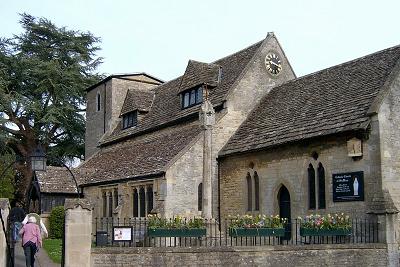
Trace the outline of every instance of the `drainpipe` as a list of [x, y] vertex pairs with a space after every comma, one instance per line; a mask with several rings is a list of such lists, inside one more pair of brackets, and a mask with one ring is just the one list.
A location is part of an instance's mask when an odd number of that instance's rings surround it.
[[221, 218], [220, 201], [220, 158], [217, 157], [217, 174], [218, 190], [218, 208], [217, 206], [218, 212], [218, 217], [219, 227], [219, 231], [221, 231]]

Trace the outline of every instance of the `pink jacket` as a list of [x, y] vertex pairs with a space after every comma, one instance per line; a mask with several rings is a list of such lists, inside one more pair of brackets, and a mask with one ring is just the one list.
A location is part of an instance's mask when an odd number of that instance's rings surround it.
[[42, 243], [41, 235], [39, 226], [37, 224], [33, 223], [28, 223], [23, 226], [23, 227], [19, 232], [20, 235], [22, 235], [22, 244], [24, 245], [29, 241], [33, 242], [34, 243], [38, 246], [41, 247]]

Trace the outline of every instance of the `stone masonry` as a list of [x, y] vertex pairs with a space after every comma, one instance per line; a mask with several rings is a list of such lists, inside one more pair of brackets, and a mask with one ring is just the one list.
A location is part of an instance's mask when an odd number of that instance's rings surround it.
[[113, 266], [117, 267], [128, 266], [263, 266], [280, 267], [297, 266], [301, 267], [338, 266], [369, 266], [373, 267], [384, 266], [388, 266], [388, 258], [386, 252], [386, 246], [383, 244], [365, 244], [361, 245], [354, 244], [350, 245], [327, 245], [256, 247], [224, 247], [202, 248], [131, 248], [127, 249], [119, 248], [93, 248], [91, 256], [92, 260], [91, 267], [104, 267]]
[[[278, 195], [279, 188], [283, 185], [287, 188], [290, 194], [292, 219], [312, 213], [318, 213], [323, 214], [341, 212], [351, 214], [353, 218], [364, 218], [368, 210], [368, 204], [374, 195], [375, 189], [379, 186], [379, 182], [376, 178], [380, 175], [378, 139], [379, 135], [377, 127], [372, 127], [369, 139], [363, 142], [363, 158], [355, 160], [347, 155], [346, 141], [352, 137], [346, 135], [322, 138], [317, 141], [300, 143], [263, 151], [233, 156], [226, 160], [221, 161], [221, 214], [223, 218], [232, 215], [249, 213], [258, 214], [279, 214]], [[333, 202], [332, 195], [332, 174], [359, 171], [364, 171], [365, 201], [351, 202]], [[308, 210], [308, 183], [307, 169], [311, 162], [315, 170], [320, 162], [325, 169], [326, 209], [318, 210]], [[247, 195], [246, 176], [248, 172], [252, 175], [256, 171], [260, 180], [260, 211], [247, 212]], [[317, 160], [311, 157], [313, 152], [317, 152], [319, 156]], [[377, 125], [376, 121], [373, 125]]]
[[[126, 75], [125, 79], [117, 78], [105, 79], [105, 81], [87, 92], [86, 128], [85, 137], [85, 158], [87, 159], [97, 151], [98, 151], [98, 143], [102, 136], [114, 128], [116, 123], [120, 122], [120, 118], [119, 118], [122, 106], [128, 90], [130, 89], [141, 90], [149, 90], [159, 84], [161, 83], [144, 75]], [[97, 94], [100, 94], [101, 100], [101, 107], [98, 112], [96, 103], [97, 99]]]

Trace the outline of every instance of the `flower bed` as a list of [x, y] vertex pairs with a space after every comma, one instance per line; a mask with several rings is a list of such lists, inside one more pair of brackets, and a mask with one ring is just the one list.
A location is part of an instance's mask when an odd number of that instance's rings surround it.
[[198, 237], [206, 235], [206, 230], [205, 226], [204, 219], [200, 218], [185, 219], [178, 216], [171, 219], [167, 219], [154, 216], [148, 216], [148, 236], [153, 237]]
[[229, 235], [233, 237], [254, 236], [275, 236], [277, 237], [284, 236], [285, 232], [285, 228], [229, 228]]
[[300, 236], [342, 236], [351, 235], [352, 231], [352, 227], [350, 217], [342, 213], [338, 214], [330, 215], [332, 214], [324, 215], [311, 215], [307, 216], [303, 219], [299, 218], [301, 220], [300, 229]]
[[255, 236], [278, 236], [276, 237], [284, 236], [285, 232], [284, 226], [286, 222], [286, 219], [282, 219], [278, 216], [270, 216], [262, 215], [252, 216], [248, 215], [240, 216], [239, 215], [234, 217], [230, 217], [229, 230], [229, 235], [232, 237]]
[[352, 231], [352, 229], [314, 229], [302, 228], [301, 226], [300, 231], [300, 235], [303, 236], [346, 236], [351, 235]]
[[205, 236], [206, 234], [206, 230], [205, 228], [187, 229], [176, 229], [160, 228], [158, 229], [148, 229], [148, 236], [153, 237], [196, 237]]

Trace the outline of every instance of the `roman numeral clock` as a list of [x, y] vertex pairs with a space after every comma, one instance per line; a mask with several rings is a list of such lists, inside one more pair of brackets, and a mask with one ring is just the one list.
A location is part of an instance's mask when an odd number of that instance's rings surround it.
[[270, 52], [266, 55], [265, 60], [265, 66], [269, 73], [275, 76], [279, 74], [281, 72], [282, 68], [282, 64], [280, 56], [276, 53], [274, 52]]

